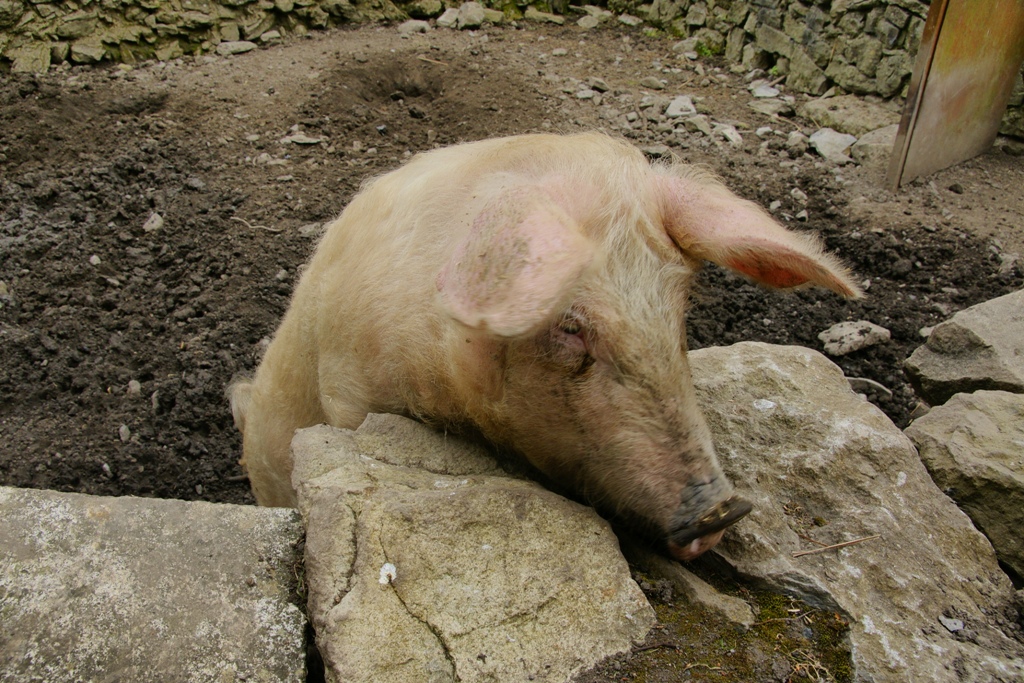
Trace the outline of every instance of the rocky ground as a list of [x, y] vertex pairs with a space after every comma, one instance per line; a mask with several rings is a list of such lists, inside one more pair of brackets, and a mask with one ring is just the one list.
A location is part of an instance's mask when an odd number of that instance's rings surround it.
[[[880, 168], [840, 166], [786, 145], [792, 131], [817, 131], [816, 122], [794, 117], [773, 118], [749, 108], [751, 77], [713, 58], [694, 60], [672, 49], [674, 41], [613, 23], [594, 29], [526, 24], [468, 32], [437, 30], [402, 38], [394, 26], [328, 32], [243, 54], [146, 64], [130, 71], [115, 67], [55, 67], [45, 76], [3, 76], [0, 86], [0, 484], [112, 495], [140, 495], [243, 503], [253, 501], [237, 461], [240, 447], [222, 391], [235, 373], [250, 371], [288, 303], [291, 288], [323, 225], [341, 210], [362, 182], [433, 146], [513, 133], [601, 128], [632, 139], [653, 154], [709, 165], [738, 193], [773, 209], [779, 219], [818, 234], [858, 272], [869, 298], [851, 303], [814, 290], [787, 295], [765, 292], [717, 268], [706, 268], [688, 321], [693, 348], [754, 340], [822, 348], [817, 334], [842, 320], [868, 320], [892, 331], [891, 341], [836, 359], [847, 374], [882, 384], [868, 395], [901, 427], [918, 402], [900, 366], [922, 339], [919, 332], [965, 307], [1022, 287], [1024, 271], [1011, 254], [1024, 252], [1024, 160], [999, 149], [892, 194], [882, 190]], [[717, 132], [673, 124], [658, 113], [677, 95], [688, 95]], [[764, 679], [784, 680], [811, 665], [767, 653], [759, 670]], [[680, 648], [676, 639], [615, 663], [615, 676], [630, 676], [636, 661]], [[766, 617], [775, 628], [791, 607], [766, 600]], [[809, 637], [801, 625], [785, 637]]]

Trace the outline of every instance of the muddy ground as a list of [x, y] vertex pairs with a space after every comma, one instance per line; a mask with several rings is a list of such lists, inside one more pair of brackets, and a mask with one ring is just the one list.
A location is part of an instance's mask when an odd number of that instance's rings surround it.
[[[751, 340], [823, 348], [816, 335], [838, 321], [866, 319], [892, 330], [891, 342], [837, 360], [847, 375], [874, 379], [893, 393], [869, 396], [901, 427], [917, 403], [900, 364], [922, 340], [918, 332], [971, 305], [1022, 287], [1024, 276], [1005, 254], [1024, 251], [1024, 158], [994, 151], [893, 194], [880, 190], [881, 169], [834, 168], [813, 155], [792, 159], [780, 143], [761, 151], [756, 127], [813, 132], [814, 124], [798, 118], [774, 121], [749, 109], [744, 79], [713, 58], [700, 61], [703, 76], [665, 40], [617, 26], [594, 31], [533, 25], [473, 32], [437, 31], [403, 40], [392, 26], [322, 33], [230, 58], [205, 57], [124, 69], [60, 67], [41, 77], [0, 74], [0, 484], [109, 495], [136, 495], [251, 503], [248, 486], [237, 463], [241, 446], [223, 396], [225, 385], [235, 373], [250, 371], [287, 305], [300, 265], [312, 251], [321, 225], [340, 212], [365, 178], [394, 168], [410, 155], [440, 145], [514, 133], [610, 128], [645, 95], [639, 80], [654, 73], [669, 82], [665, 94], [693, 94], [713, 120], [734, 123], [745, 136], [741, 149], [695, 135], [672, 138], [676, 157], [711, 167], [737, 192], [766, 206], [779, 199], [778, 218], [818, 234], [870, 284], [864, 301], [848, 302], [818, 290], [786, 295], [765, 292], [717, 268], [705, 269], [688, 323], [693, 348]], [[784, 680], [801, 672], [798, 660], [768, 651], [749, 680]], [[680, 650], [657, 644], [594, 675], [629, 679], [652, 654]], [[600, 105], [574, 98], [575, 82], [592, 76], [603, 78], [610, 88]], [[665, 141], [652, 124], [630, 133], [639, 146]], [[672, 601], [659, 586], [648, 586], [660, 609]], [[722, 675], [710, 665], [687, 669], [686, 676]], [[665, 675], [647, 680], [673, 680], [679, 670], [654, 663]], [[320, 143], [280, 143], [295, 132]], [[794, 187], [807, 195], [806, 204], [791, 196]]]

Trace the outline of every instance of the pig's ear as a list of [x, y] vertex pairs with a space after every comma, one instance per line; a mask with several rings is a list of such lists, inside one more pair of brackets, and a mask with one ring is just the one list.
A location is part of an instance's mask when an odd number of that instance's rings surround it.
[[850, 298], [862, 297], [861, 289], [853, 282], [847, 269], [836, 259], [824, 252], [817, 239], [785, 229], [758, 206], [733, 194], [714, 179], [694, 174], [694, 177], [658, 176], [656, 180], [661, 201], [663, 218], [669, 236], [681, 250], [691, 255], [737, 271], [768, 287], [789, 288], [809, 284], [816, 284]]
[[456, 248], [435, 281], [443, 304], [452, 317], [471, 328], [485, 330], [503, 337], [513, 337], [532, 331], [565, 303], [579, 278], [595, 260], [596, 246], [582, 234], [576, 221], [541, 188], [517, 188], [504, 191], [486, 205], [474, 219], [468, 235]]

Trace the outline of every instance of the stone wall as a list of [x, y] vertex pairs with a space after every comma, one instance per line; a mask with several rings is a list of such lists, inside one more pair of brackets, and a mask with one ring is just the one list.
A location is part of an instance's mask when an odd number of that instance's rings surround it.
[[906, 88], [920, 40], [929, 5], [918, 0], [841, 0], [805, 4], [796, 0], [752, 0], [748, 1], [710, 0], [655, 0], [650, 15], [651, 20], [679, 35], [691, 35], [709, 52], [724, 51], [728, 59], [750, 68], [762, 68], [784, 77], [788, 88], [820, 96], [832, 83], [859, 95], [876, 94], [889, 99]]
[[[906, 94], [930, 4], [922, 0], [710, 0], [655, 0], [647, 17], [650, 22], [674, 34], [692, 39], [694, 48], [705, 53], [724, 53], [729, 60], [750, 69], [761, 68], [783, 79], [790, 89], [818, 96], [834, 85], [857, 95], [876, 95], [885, 98]], [[1001, 132], [1024, 138], [1024, 80], [1021, 71], [1018, 76]]]
[[299, 34], [344, 23], [372, 20], [403, 19], [410, 15], [432, 16], [444, 10], [441, 0], [412, 0], [400, 8], [389, 0], [82, 0], [62, 2], [48, 2], [37, 0], [0, 0], [0, 54], [10, 62], [14, 71], [42, 71], [52, 62], [93, 63], [108, 60], [131, 64], [144, 59], [169, 60], [185, 55], [212, 52], [223, 42], [272, 40], [286, 33]]
[[[659, 0], [644, 6], [636, 0], [594, 0], [614, 10], [642, 15], [654, 26], [691, 41], [691, 48], [701, 54], [722, 54], [749, 69], [761, 68], [784, 80], [789, 89], [819, 96], [834, 85], [852, 93], [889, 98], [905, 94], [929, 6], [924, 0]], [[92, 63], [107, 60], [131, 64], [143, 59], [171, 60], [186, 54], [210, 53], [223, 43], [275, 40], [285, 34], [297, 34], [350, 22], [436, 17], [456, 0], [83, 0], [60, 2], [37, 0], [0, 0], [0, 62], [9, 62], [13, 71], [42, 72], [55, 62]], [[1020, 75], [1001, 132], [1024, 137], [1024, 83]], [[482, 0], [482, 4], [503, 10], [509, 18], [522, 18], [526, 0]], [[564, 0], [536, 0], [541, 9], [568, 7]]]

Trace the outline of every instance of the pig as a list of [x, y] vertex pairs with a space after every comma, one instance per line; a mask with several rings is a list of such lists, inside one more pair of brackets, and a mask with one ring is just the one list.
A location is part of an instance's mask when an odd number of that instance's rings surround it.
[[601, 133], [567, 135], [527, 135], [468, 143], [419, 154], [397, 170], [370, 181], [326, 229], [297, 286], [289, 308], [252, 380], [240, 380], [228, 389], [235, 422], [243, 434], [243, 460], [256, 500], [262, 505], [293, 506], [291, 439], [296, 429], [322, 423], [355, 430], [370, 412], [402, 414], [445, 429], [469, 430], [520, 454], [547, 478], [656, 540], [674, 557], [688, 561], [715, 545], [728, 527], [752, 509], [723, 474], [696, 398], [688, 362], [684, 321], [691, 282], [705, 260], [719, 264], [772, 289], [818, 285], [850, 298], [861, 295], [846, 269], [810, 237], [784, 229], [757, 206], [734, 195], [708, 173], [686, 164], [651, 164], [635, 147]]

